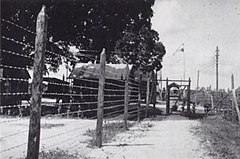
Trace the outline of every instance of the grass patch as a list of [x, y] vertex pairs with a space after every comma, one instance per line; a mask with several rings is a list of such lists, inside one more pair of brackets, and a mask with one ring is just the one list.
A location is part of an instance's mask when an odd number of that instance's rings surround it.
[[83, 155], [81, 155], [77, 153], [73, 154], [69, 154], [68, 151], [61, 150], [59, 149], [55, 149], [57, 150], [44, 151], [40, 152], [39, 155], [39, 159], [80, 159], [78, 158], [85, 159], [92, 159]]
[[182, 112], [183, 116], [188, 117], [190, 119], [199, 119], [204, 118], [206, 114], [204, 113], [193, 113], [183, 112], [183, 114]]
[[[114, 137], [118, 134], [124, 132], [125, 130], [123, 126], [123, 122], [110, 122], [103, 124], [102, 139], [102, 144], [107, 143], [114, 140]], [[89, 129], [84, 135], [90, 136], [91, 138], [88, 142], [88, 147], [94, 148], [96, 145], [96, 130], [91, 130]], [[133, 126], [134, 124], [132, 122], [128, 122], [128, 128]]]
[[162, 115], [163, 111], [158, 108], [154, 108], [151, 106], [150, 105], [148, 112], [149, 117], [153, 117], [158, 115]]
[[195, 131], [201, 138], [203, 143], [210, 143], [210, 145], [205, 144], [206, 149], [208, 150], [208, 154], [214, 157], [215, 158], [233, 159], [240, 158], [240, 126], [236, 123], [225, 120], [222, 116], [210, 116], [206, 118], [202, 118], [200, 126], [195, 127]]
[[52, 124], [44, 123], [46, 124], [41, 124], [41, 128], [52, 129], [50, 128], [57, 127], [61, 127], [65, 125], [63, 124]]

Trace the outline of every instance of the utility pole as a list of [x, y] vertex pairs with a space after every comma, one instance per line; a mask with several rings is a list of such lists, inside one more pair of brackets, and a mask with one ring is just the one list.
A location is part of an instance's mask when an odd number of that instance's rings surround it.
[[[232, 89], [233, 93], [234, 94], [234, 75], [232, 74], [232, 76], [231, 76], [231, 89]], [[234, 100], [232, 100], [232, 110], [234, 110], [234, 104], [236, 104], [234, 103]], [[232, 115], [234, 115], [234, 113], [235, 111], [232, 111]], [[233, 95], [233, 96], [235, 96]]]
[[218, 62], [219, 58], [218, 60], [220, 50], [219, 49], [217, 45], [216, 50], [216, 90], [218, 90]]
[[199, 77], [200, 79], [199, 74], [199, 69], [197, 72], [197, 92], [199, 88]]
[[232, 73], [231, 80], [231, 89], [234, 89], [234, 75]]

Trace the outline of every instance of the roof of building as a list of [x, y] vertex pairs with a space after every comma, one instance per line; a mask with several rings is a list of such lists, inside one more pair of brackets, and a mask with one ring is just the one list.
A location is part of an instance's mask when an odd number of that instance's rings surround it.
[[53, 77], [43, 77], [43, 82], [55, 83], [64, 84], [69, 84], [69, 83], [60, 79]]
[[[80, 63], [76, 65], [74, 69], [71, 73], [69, 77], [71, 79], [91, 78], [99, 78], [100, 64], [99, 64]], [[108, 79], [125, 79], [126, 73], [126, 64], [106, 64], [105, 77]], [[129, 65], [129, 70], [133, 69], [132, 68], [132, 65]]]
[[174, 82], [168, 85], [170, 88], [174, 87], [179, 89], [179, 85]]

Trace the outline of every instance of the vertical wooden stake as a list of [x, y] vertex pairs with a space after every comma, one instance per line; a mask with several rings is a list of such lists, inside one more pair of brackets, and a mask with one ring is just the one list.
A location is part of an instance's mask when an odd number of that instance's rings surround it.
[[129, 129], [127, 127], [128, 111], [129, 95], [129, 66], [127, 63], [126, 67], [126, 71], [125, 76], [126, 77], [125, 82], [125, 88], [124, 103], [124, 128], [125, 130]]
[[211, 96], [211, 105], [212, 105], [211, 109], [214, 109], [214, 106], [213, 95], [209, 95]]
[[168, 77], [166, 80], [166, 114], [169, 115], [170, 111], [170, 91], [168, 85]]
[[147, 72], [148, 79], [147, 80], [147, 86], [146, 99], [146, 112], [145, 116], [147, 119], [148, 115], [149, 104], [150, 102], [149, 103], [150, 100], [150, 78], [151, 78], [149, 74], [149, 72]]
[[104, 98], [104, 94], [105, 76], [105, 66], [106, 58], [105, 49], [103, 49], [100, 58], [100, 64], [99, 79], [98, 96], [98, 103], [97, 118], [96, 135], [96, 144], [98, 148], [102, 147], [102, 132], [103, 116], [103, 112]]
[[38, 16], [37, 20], [36, 33], [35, 46], [34, 65], [32, 92], [31, 104], [30, 109], [30, 122], [29, 126], [28, 143], [27, 155], [27, 159], [38, 159], [39, 152], [40, 136], [40, 127], [41, 109], [42, 87], [43, 76], [44, 64], [45, 53], [47, 36], [47, 20], [46, 11], [45, 13], [46, 8], [47, 7], [43, 6]]
[[157, 79], [156, 81], [157, 76], [157, 72], [156, 75], [153, 69], [153, 107], [155, 110], [156, 104], [156, 94], [157, 88], [156, 90], [157, 86], [156, 88]]
[[142, 76], [139, 68], [140, 77], [139, 80], [139, 85], [138, 98], [138, 114], [137, 121], [140, 122], [140, 118], [141, 112], [140, 113], [141, 101], [141, 86]]
[[189, 77], [188, 91], [187, 96], [187, 113], [190, 113], [190, 101], [191, 87], [191, 81]]

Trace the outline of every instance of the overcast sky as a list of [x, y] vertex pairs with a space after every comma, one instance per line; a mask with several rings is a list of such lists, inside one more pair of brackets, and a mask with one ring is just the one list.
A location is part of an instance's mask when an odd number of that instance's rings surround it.
[[153, 7], [154, 15], [152, 19], [153, 29], [159, 32], [161, 40], [166, 48], [167, 54], [164, 56], [162, 73], [164, 78], [179, 79], [183, 78], [183, 72], [184, 68], [183, 61], [184, 55], [180, 52], [173, 56], [173, 54], [178, 47], [184, 42], [185, 58], [185, 70], [186, 78], [191, 77], [193, 88], [196, 88], [197, 70], [200, 70], [200, 87], [206, 87], [211, 85], [214, 90], [216, 88], [215, 63], [215, 54], [216, 46], [218, 46], [220, 50], [219, 63], [219, 88], [229, 88], [231, 83], [231, 74], [233, 73], [235, 77], [235, 86], [240, 87], [240, 0], [162, 0], [156, 0]]

